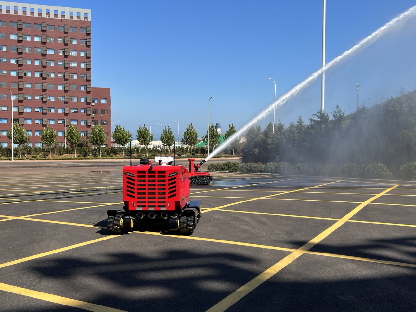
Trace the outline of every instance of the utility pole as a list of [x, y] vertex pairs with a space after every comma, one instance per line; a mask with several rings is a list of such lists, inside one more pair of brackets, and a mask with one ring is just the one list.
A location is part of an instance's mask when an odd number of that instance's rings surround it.
[[[323, 0], [323, 12], [322, 41], [322, 68], [324, 68], [325, 64], [325, 34], [326, 6], [326, 0]], [[324, 102], [325, 92], [324, 94], [325, 88], [325, 73], [323, 70], [321, 78], [321, 112], [324, 112]]]
[[360, 86], [358, 82], [355, 86], [356, 86], [356, 110], [360, 109], [359, 108], [359, 86]]

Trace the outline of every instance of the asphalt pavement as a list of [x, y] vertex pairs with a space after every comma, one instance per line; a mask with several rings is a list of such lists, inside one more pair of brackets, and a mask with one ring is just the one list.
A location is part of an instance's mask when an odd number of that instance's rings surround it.
[[214, 179], [210, 186], [193, 186], [189, 199], [202, 201], [202, 219], [191, 237], [155, 232], [135, 232], [120, 236], [110, 235], [106, 229], [106, 210], [122, 208], [122, 168], [129, 160], [73, 163], [53, 162], [22, 166], [0, 163], [0, 237], [2, 249], [0, 256], [0, 311], [272, 311], [416, 311], [416, 241], [416, 197], [415, 182], [314, 177], [286, 176], [267, 174], [228, 173], [212, 172]]

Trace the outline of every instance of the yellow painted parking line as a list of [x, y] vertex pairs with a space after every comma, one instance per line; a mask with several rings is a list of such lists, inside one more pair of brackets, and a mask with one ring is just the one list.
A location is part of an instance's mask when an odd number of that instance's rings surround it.
[[244, 285], [218, 303], [208, 310], [210, 312], [223, 312], [236, 303], [246, 295], [287, 266], [303, 254], [304, 252], [309, 250], [344, 224], [364, 207], [369, 203], [397, 187], [399, 185], [395, 185], [383, 191], [379, 194], [365, 201], [352, 210], [331, 226], [319, 234], [314, 238], [301, 247], [291, 253]]
[[[224, 212], [240, 213], [247, 214], [261, 215], [276, 216], [288, 217], [301, 218], [311, 219], [326, 220], [331, 220], [335, 221], [339, 220], [338, 218], [334, 218], [314, 216], [295, 215], [291, 214], [275, 213], [262, 212], [248, 211], [237, 210], [223, 209], [212, 208], [210, 209], [206, 209], [201, 213], [214, 210]], [[361, 223], [372, 224], [392, 226], [407, 227], [416, 227], [416, 225], [408, 224], [393, 223], [381, 222], [368, 221], [358, 220], [348, 220], [347, 222]]]
[[330, 182], [322, 184], [309, 187], [305, 187], [303, 188], [286, 191], [275, 194], [264, 196], [256, 198], [252, 198], [247, 200], [244, 200], [227, 204], [223, 205], [213, 208], [214, 209], [219, 209], [231, 206], [248, 202], [255, 201], [259, 200], [266, 199], [277, 196], [285, 194], [297, 192], [313, 188], [317, 188], [323, 186], [337, 182], [339, 181], [332, 181], [334, 182]]
[[60, 296], [52, 294], [19, 287], [7, 284], [0, 283], [0, 290], [3, 291], [20, 295], [36, 299], [54, 303], [62, 305], [76, 308], [94, 312], [126, 312], [124, 311], [109, 307], [78, 300]]
[[0, 264], [0, 268], [2, 268], [18, 264], [36, 259], [55, 254], [63, 252], [88, 245], [99, 242], [119, 237], [119, 235], [110, 235], [108, 236], [100, 237], [100, 238], [87, 241], [72, 245], [37, 254], [30, 256], [3, 263]]
[[[249, 247], [264, 249], [281, 251], [292, 252], [296, 251], [298, 249], [280, 247], [267, 245], [263, 245], [250, 243], [233, 241], [208, 238], [200, 237], [194, 237], [178, 235], [174, 235], [162, 234], [154, 232], [139, 232], [136, 231], [133, 233], [159, 236], [165, 236], [177, 238], [182, 239], [219, 243]], [[306, 251], [303, 253], [307, 254], [323, 256], [353, 260], [367, 262], [398, 266], [415, 268], [416, 264], [402, 262], [383, 260], [352, 256], [328, 253], [318, 252]]]

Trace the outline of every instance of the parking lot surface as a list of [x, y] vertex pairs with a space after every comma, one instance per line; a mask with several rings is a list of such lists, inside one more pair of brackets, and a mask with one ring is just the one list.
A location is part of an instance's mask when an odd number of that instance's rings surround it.
[[212, 173], [214, 180], [210, 186], [192, 186], [190, 200], [200, 200], [202, 204], [202, 218], [192, 236], [168, 235], [157, 232], [135, 232], [120, 236], [110, 235], [106, 229], [106, 210], [122, 208], [122, 162], [101, 167], [96, 163], [84, 166], [48, 166], [29, 171], [21, 168], [5, 168], [0, 178], [0, 238], [2, 247], [0, 257], [0, 311], [412, 311], [416, 311], [416, 278], [415, 273], [416, 241], [416, 197], [415, 182], [288, 176], [236, 173]]

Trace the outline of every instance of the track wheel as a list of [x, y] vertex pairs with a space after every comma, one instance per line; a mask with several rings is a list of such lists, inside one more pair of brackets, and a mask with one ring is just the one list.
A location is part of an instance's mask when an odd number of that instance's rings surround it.
[[195, 220], [194, 216], [181, 216], [180, 219], [180, 230], [181, 234], [186, 235], [190, 235], [193, 233], [195, 226]]
[[114, 216], [109, 216], [108, 219], [108, 224], [107, 228], [110, 233], [113, 234], [122, 234], [123, 226], [123, 217], [124, 215], [120, 213], [119, 213]]

